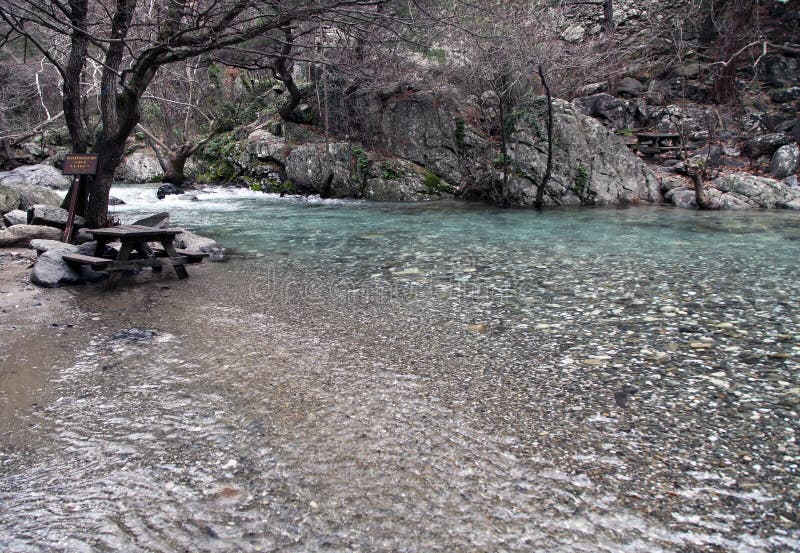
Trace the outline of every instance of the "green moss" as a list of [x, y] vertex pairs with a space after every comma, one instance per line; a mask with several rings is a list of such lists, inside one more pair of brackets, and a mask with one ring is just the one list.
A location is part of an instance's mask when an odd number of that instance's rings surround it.
[[577, 165], [574, 180], [574, 190], [576, 194], [581, 200], [584, 203], [592, 203], [596, 194], [594, 191], [589, 188], [589, 173], [587, 168], [582, 165]]
[[439, 176], [428, 170], [426, 170], [422, 177], [422, 183], [425, 188], [418, 191], [419, 193], [438, 196], [445, 193], [450, 194], [454, 193], [455, 189], [451, 186], [442, 182]]
[[425, 55], [428, 60], [433, 62], [442, 63], [446, 61], [447, 56], [445, 50], [437, 48], [430, 48], [425, 51]]
[[386, 180], [394, 180], [398, 179], [402, 176], [402, 172], [390, 161], [383, 161], [380, 165], [380, 173], [382, 178]]
[[507, 156], [499, 152], [495, 157], [492, 162], [494, 167], [498, 168], [502, 168], [507, 166], [510, 160]]

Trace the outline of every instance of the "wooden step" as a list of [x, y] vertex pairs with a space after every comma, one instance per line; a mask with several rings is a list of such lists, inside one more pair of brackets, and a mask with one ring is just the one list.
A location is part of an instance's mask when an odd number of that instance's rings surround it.
[[107, 267], [113, 261], [108, 259], [80, 254], [75, 253], [63, 254], [62, 259], [68, 263], [84, 265], [88, 265], [94, 268], [99, 268], [101, 269]]

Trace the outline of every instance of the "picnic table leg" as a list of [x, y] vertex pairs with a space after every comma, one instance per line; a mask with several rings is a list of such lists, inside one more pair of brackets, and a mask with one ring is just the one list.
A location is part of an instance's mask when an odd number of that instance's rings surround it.
[[[154, 252], [150, 246], [145, 242], [137, 242], [134, 247], [135, 250], [139, 252], [142, 257], [148, 259], [152, 259], [156, 257]], [[153, 272], [161, 272], [163, 268], [161, 265], [152, 267]]]
[[[127, 261], [133, 248], [133, 244], [129, 242], [123, 242], [118, 255], [115, 261]], [[111, 270], [108, 282], [109, 288], [114, 288], [117, 284], [122, 274], [122, 269], [115, 270]]]
[[93, 255], [96, 257], [103, 257], [104, 250], [107, 243], [107, 239], [101, 237], [97, 237], [95, 250]]
[[[180, 257], [174, 246], [172, 238], [161, 240], [161, 242], [165, 251], [170, 258]], [[188, 273], [186, 269], [183, 265], [173, 265], [177, 276], [180, 279], [184, 279], [189, 277]]]

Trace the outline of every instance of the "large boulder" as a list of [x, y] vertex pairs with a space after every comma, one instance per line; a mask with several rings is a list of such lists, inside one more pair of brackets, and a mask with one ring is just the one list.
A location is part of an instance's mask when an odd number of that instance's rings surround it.
[[800, 167], [800, 147], [795, 144], [789, 144], [780, 147], [775, 153], [772, 158], [770, 166], [770, 174], [777, 179], [783, 179], [797, 172]]
[[138, 183], [146, 183], [158, 181], [163, 175], [163, 171], [158, 161], [154, 156], [139, 152], [135, 152], [124, 158], [115, 175], [115, 179], [123, 182]]
[[[30, 207], [27, 212], [27, 223], [33, 225], [45, 225], [63, 229], [66, 227], [69, 213], [67, 210], [55, 206], [38, 204]], [[74, 228], [80, 228], [85, 226], [85, 218], [76, 215], [74, 218]]]
[[320, 143], [304, 144], [294, 149], [287, 158], [286, 169], [287, 177], [302, 190], [317, 193], [324, 197], [347, 198], [361, 198], [379, 201], [421, 201], [435, 199], [450, 195], [454, 188], [431, 172], [409, 161], [381, 156], [349, 143], [341, 142], [328, 144]]
[[62, 197], [54, 190], [50, 188], [35, 184], [17, 183], [15, 184], [0, 184], [0, 213], [5, 213], [17, 209], [26, 210], [31, 206], [35, 204], [46, 204], [57, 205], [61, 203]]
[[771, 156], [781, 147], [790, 143], [790, 139], [785, 133], [770, 133], [772, 134], [761, 135], [749, 140], [745, 145], [744, 152], [751, 158], [756, 159], [762, 156]]
[[[659, 181], [638, 157], [630, 153], [625, 143], [596, 120], [585, 116], [572, 104], [561, 100], [553, 100], [554, 141], [552, 173], [544, 194], [545, 205], [601, 205], [632, 204], [644, 202], [653, 203], [662, 201]], [[528, 120], [519, 121], [510, 141], [509, 154], [513, 172], [510, 178], [511, 192], [517, 204], [528, 205], [534, 203], [538, 186], [543, 180], [547, 164], [547, 130], [540, 124], [546, 105], [541, 101], [538, 110], [530, 115]]]
[[34, 239], [30, 241], [29, 248], [33, 249], [40, 255], [48, 251], [57, 250], [63, 253], [74, 253], [78, 252], [78, 246], [62, 242], [57, 240], [41, 239]]
[[259, 129], [250, 134], [247, 139], [247, 152], [259, 160], [264, 161], [275, 161], [281, 164], [285, 164], [291, 150], [286, 141], [283, 137], [279, 137], [263, 129]]
[[168, 227], [170, 218], [170, 212], [161, 212], [136, 220], [131, 224], [134, 225], [158, 228], [164, 228]]
[[751, 207], [760, 208], [781, 208], [798, 209], [797, 205], [800, 200], [800, 190], [791, 187], [780, 181], [745, 173], [734, 173], [716, 179], [712, 186], [722, 193], [721, 202], [727, 202], [724, 196], [729, 195], [736, 200], [737, 205], [743, 203]]
[[27, 224], [27, 215], [26, 211], [16, 209], [4, 214], [2, 219], [6, 226], [11, 226], [21, 224]]
[[198, 235], [184, 229], [180, 229], [182, 231], [175, 236], [174, 242], [177, 248], [208, 253], [212, 253], [221, 248], [219, 243], [212, 239]]
[[22, 166], [7, 172], [0, 172], [0, 186], [7, 186], [11, 187], [23, 185], [29, 185], [45, 187], [57, 190], [65, 190], [69, 188], [72, 181], [70, 177], [61, 174], [61, 171], [50, 165], [39, 164], [39, 165]]
[[169, 195], [180, 195], [185, 193], [185, 191], [179, 187], [173, 184], [167, 184], [160, 185], [157, 191], [157, 199], [163, 199]]
[[0, 246], [13, 247], [26, 247], [30, 244], [31, 240], [38, 239], [60, 240], [62, 236], [61, 230], [50, 226], [30, 225], [13, 225], [4, 230], [0, 231]]
[[58, 249], [52, 249], [39, 256], [33, 268], [31, 275], [31, 282], [37, 285], [45, 287], [58, 287], [69, 284], [75, 284], [83, 281], [78, 269], [74, 269], [62, 260], [62, 256], [65, 252]]

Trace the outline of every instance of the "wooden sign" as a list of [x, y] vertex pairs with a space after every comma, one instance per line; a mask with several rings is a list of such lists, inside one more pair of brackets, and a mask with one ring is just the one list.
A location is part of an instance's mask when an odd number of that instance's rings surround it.
[[97, 171], [98, 159], [98, 154], [66, 154], [64, 164], [62, 171], [62, 175], [95, 175]]

